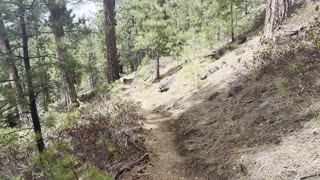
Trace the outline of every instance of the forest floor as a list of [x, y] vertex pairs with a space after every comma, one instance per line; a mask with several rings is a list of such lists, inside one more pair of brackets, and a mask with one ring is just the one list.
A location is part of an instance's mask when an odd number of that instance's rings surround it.
[[[147, 132], [146, 144], [150, 157], [150, 162], [134, 168], [122, 179], [153, 179], [157, 180], [184, 179], [309, 179], [319, 179], [320, 169], [320, 151], [319, 118], [317, 114], [320, 109], [320, 103], [317, 87], [311, 86], [320, 83], [312, 77], [317, 77], [320, 73], [319, 68], [304, 71], [288, 76], [281, 75], [275, 68], [261, 74], [257, 67], [261, 65], [254, 60], [255, 53], [263, 48], [259, 41], [260, 35], [254, 35], [246, 42], [216, 61], [200, 58], [182, 64], [182, 68], [175, 68], [181, 66], [180, 62], [168, 64], [164, 61], [162, 71], [165, 75], [173, 69], [177, 70], [168, 76], [174, 79], [167, 92], [159, 93], [159, 83], [148, 83], [140, 80], [127, 87], [122, 93], [124, 97], [141, 103], [141, 114], [144, 118], [144, 128]], [[283, 26], [285, 30], [298, 29], [315, 19], [310, 16], [319, 16], [311, 11], [318, 4], [313, 4], [296, 12], [290, 21]], [[200, 71], [207, 72], [217, 67], [216, 71], [203, 80], [195, 79], [195, 75]], [[279, 68], [287, 68], [296, 63], [311, 63], [300, 56], [291, 64]], [[320, 67], [318, 54], [312, 57], [309, 53], [313, 66]], [[282, 89], [283, 84], [292, 80], [292, 85]], [[304, 17], [308, 17], [304, 24], [299, 23]], [[309, 64], [303, 64], [301, 69], [309, 67]], [[189, 76], [189, 70], [195, 73]], [[303, 75], [309, 78], [303, 80]], [[191, 67], [197, 67], [196, 71]]]

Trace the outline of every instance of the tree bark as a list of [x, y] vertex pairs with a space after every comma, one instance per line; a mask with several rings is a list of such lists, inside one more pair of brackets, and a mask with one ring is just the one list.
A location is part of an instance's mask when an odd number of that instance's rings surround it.
[[230, 8], [231, 18], [231, 39], [233, 43], [235, 40], [234, 30], [234, 26], [233, 11], [233, 0], [231, 0]]
[[264, 30], [263, 39], [265, 40], [269, 40], [273, 39], [274, 33], [283, 21], [285, 21], [288, 17], [290, 4], [290, 0], [269, 0], [268, 3], [266, 10], [266, 16]]
[[56, 48], [58, 61], [59, 61], [59, 66], [62, 73], [63, 82], [65, 95], [65, 104], [67, 105], [73, 103], [77, 103], [77, 95], [76, 90], [74, 85], [75, 83], [75, 78], [73, 74], [72, 67], [70, 67], [70, 61], [67, 56], [67, 49], [63, 41], [65, 33], [64, 34], [63, 23], [63, 18], [65, 9], [65, 5], [59, 3], [55, 0], [50, 0], [48, 4], [48, 7], [50, 11], [50, 18], [51, 26], [53, 33], [55, 41]]
[[92, 52], [90, 52], [89, 55], [89, 61], [92, 66], [91, 72], [90, 74], [91, 88], [94, 88], [96, 86], [98, 78], [98, 75], [96, 65], [96, 57], [94, 53]]
[[244, 12], [245, 10], [245, 15], [248, 15], [249, 14], [248, 10], [248, 6], [249, 6], [248, 0], [246, 0], [244, 1], [245, 5]]
[[157, 52], [156, 63], [156, 75], [155, 80], [159, 80], [160, 78], [160, 54], [158, 49], [157, 51], [156, 54]]
[[107, 62], [107, 77], [108, 83], [111, 83], [115, 81], [120, 78], [119, 70], [119, 66], [117, 56], [116, 40], [115, 23], [115, 11], [114, 13], [115, 5], [115, 0], [103, 0], [104, 9], [105, 21], [105, 34], [106, 42]]
[[40, 120], [38, 114], [36, 102], [36, 98], [33, 85], [32, 76], [29, 58], [28, 45], [28, 39], [26, 26], [25, 19], [25, 12], [24, 8], [20, 6], [19, 9], [19, 15], [22, 40], [23, 44], [23, 53], [25, 68], [26, 77], [28, 89], [29, 103], [31, 114], [33, 125], [34, 130], [36, 135], [37, 148], [38, 148], [39, 153], [41, 153], [45, 150], [45, 146], [42, 135]]
[[0, 49], [1, 51], [4, 55], [4, 59], [5, 59], [9, 77], [12, 89], [14, 90], [16, 96], [17, 110], [17, 111], [19, 115], [20, 123], [24, 122], [26, 119], [24, 112], [23, 107], [21, 103], [23, 101], [24, 95], [23, 90], [18, 73], [18, 70], [14, 60], [13, 52], [12, 52], [9, 40], [7, 37], [6, 33], [6, 29], [3, 21], [2, 14], [0, 11]]

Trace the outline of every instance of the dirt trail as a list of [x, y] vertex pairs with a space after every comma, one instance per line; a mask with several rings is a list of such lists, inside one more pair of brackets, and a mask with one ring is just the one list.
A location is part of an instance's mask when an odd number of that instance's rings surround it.
[[[198, 89], [184, 85], [185, 81], [182, 77], [183, 70], [174, 75], [176, 80], [167, 93], [158, 93], [158, 84], [152, 84], [148, 87], [139, 87], [141, 88], [130, 87], [125, 95], [129, 99], [131, 99], [137, 102], [141, 102], [141, 114], [144, 119], [144, 128], [148, 131], [146, 142], [147, 147], [150, 157], [150, 167], [147, 168], [146, 173], [144, 173], [145, 177], [139, 177], [140, 179], [169, 180], [200, 179], [195, 177], [186, 177], [186, 173], [190, 175], [185, 165], [185, 157], [182, 157], [181, 152], [178, 148], [177, 141], [177, 134], [175, 125], [180, 115], [184, 113], [189, 108], [201, 103], [205, 99], [208, 94], [212, 93], [210, 88]], [[208, 77], [206, 81], [203, 82], [203, 87], [205, 87], [213, 85], [218, 89], [226, 87], [241, 75], [247, 73], [248, 71], [244, 66], [245, 63], [250, 63], [255, 47], [259, 41], [257, 37], [253, 37], [248, 43], [240, 47], [247, 52], [238, 56], [234, 51], [227, 54], [222, 58], [213, 62], [209, 62], [208, 67], [220, 67], [220, 70], [216, 72], [213, 76]], [[199, 95], [199, 98], [189, 98], [195, 95]], [[242, 58], [241, 63], [239, 63], [239, 58]]]
[[151, 175], [152, 179], [163, 180], [171, 180], [185, 179], [182, 172], [181, 168], [182, 159], [177, 152], [177, 148], [174, 142], [175, 134], [172, 130], [169, 125], [174, 119], [168, 114], [164, 114], [147, 111], [143, 111], [143, 116], [145, 117], [145, 121], [144, 128], [150, 131], [150, 135], [147, 139], [147, 147], [152, 154], [150, 158], [151, 158], [152, 169]]
[[[208, 61], [198, 62], [206, 69], [218, 67], [217, 71], [201, 82], [202, 86], [198, 88], [192, 87], [187, 79], [188, 64], [184, 64], [181, 70], [172, 75], [176, 79], [166, 93], [159, 93], [159, 83], [148, 84], [141, 80], [139, 86], [130, 86], [124, 96], [141, 103], [141, 114], [144, 118], [144, 127], [148, 132], [146, 142], [148, 152], [151, 160], [143, 172], [145, 177], [137, 179], [169, 180], [200, 179], [194, 176], [206, 179], [252, 179], [280, 179], [293, 179], [298, 177], [318, 177], [319, 157], [317, 145], [319, 134], [307, 133], [300, 135], [304, 122], [306, 118], [292, 113], [295, 109], [286, 108], [290, 101], [282, 97], [275, 99], [277, 88], [273, 86], [275, 77], [270, 75], [259, 81], [257, 72], [254, 66], [259, 66], [253, 59], [255, 52], [261, 48], [259, 35], [248, 39], [246, 43], [216, 61]], [[230, 89], [240, 83], [245, 89], [237, 96], [231, 98], [227, 96]], [[304, 152], [307, 146], [310, 156], [306, 156]], [[249, 74], [253, 74], [251, 78], [244, 78]], [[298, 135], [291, 135], [296, 130]], [[297, 169], [297, 165], [303, 168]]]

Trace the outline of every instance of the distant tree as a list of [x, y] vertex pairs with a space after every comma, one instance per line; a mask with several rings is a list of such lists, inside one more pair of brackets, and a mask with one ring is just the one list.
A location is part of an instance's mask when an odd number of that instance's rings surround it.
[[290, 0], [269, 0], [267, 6], [266, 11], [266, 15], [264, 29], [263, 39], [267, 40], [268, 39], [272, 39], [276, 30], [280, 25], [280, 24], [288, 18], [290, 4]]
[[66, 6], [66, 2], [63, 0], [49, 0], [46, 2], [48, 9], [49, 7], [50, 15], [51, 29], [52, 29], [55, 41], [56, 48], [59, 65], [62, 75], [65, 94], [65, 104], [67, 105], [73, 103], [77, 103], [77, 95], [76, 90], [74, 85], [75, 83], [75, 78], [73, 72], [72, 61], [65, 43], [65, 35], [64, 28], [69, 20], [70, 12], [67, 11]]
[[20, 80], [17, 67], [14, 60], [14, 56], [7, 33], [5, 32], [7, 31], [4, 22], [1, 8], [0, 11], [0, 49], [3, 54], [4, 54], [5, 64], [7, 68], [10, 83], [13, 90], [15, 91], [16, 101], [15, 103], [17, 108], [18, 114], [20, 118], [20, 121], [25, 121], [25, 118], [23, 108], [21, 102], [24, 97], [23, 89]]
[[235, 37], [234, 26], [234, 3], [233, 1], [235, 0], [230, 0], [230, 14], [231, 18], [230, 16], [231, 22], [231, 38], [232, 42], [235, 41]]
[[119, 67], [117, 55], [116, 34], [115, 29], [116, 22], [115, 21], [115, 0], [103, 0], [104, 11], [105, 25], [105, 34], [106, 42], [105, 40], [106, 45], [107, 61], [107, 77], [108, 83], [111, 83], [115, 81], [120, 78], [119, 69]]

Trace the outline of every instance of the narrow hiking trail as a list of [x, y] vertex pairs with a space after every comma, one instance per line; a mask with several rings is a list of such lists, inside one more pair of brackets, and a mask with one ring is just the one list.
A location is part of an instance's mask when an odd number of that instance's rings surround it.
[[[298, 118], [293, 122], [289, 121], [295, 118], [287, 118], [287, 114], [282, 114], [286, 109], [279, 111], [279, 114], [274, 113], [280, 107], [286, 108], [288, 103], [283, 97], [278, 97], [274, 85], [277, 79], [269, 74], [265, 79], [258, 77], [257, 68], [261, 65], [254, 60], [255, 53], [265, 47], [261, 46], [259, 34], [249, 37], [247, 42], [226, 54], [218, 60], [200, 59], [194, 58], [193, 62], [173, 63], [163, 62], [161, 72], [168, 75], [163, 78], [172, 78], [173, 82], [167, 92], [159, 93], [159, 83], [151, 82], [133, 74], [136, 82], [126, 88], [124, 97], [141, 103], [140, 113], [143, 118], [143, 127], [146, 131], [146, 147], [150, 158], [142, 173], [138, 171], [133, 172], [126, 179], [160, 180], [229, 179], [266, 179], [297, 179], [298, 175], [302, 179], [311, 179], [319, 174], [317, 170], [320, 164], [318, 143], [320, 135], [309, 128], [303, 129], [304, 118]], [[197, 86], [197, 72], [188, 77], [186, 71], [192, 71], [197, 68], [207, 71], [215, 69], [214, 73], [200, 81], [201, 87]], [[238, 86], [242, 88], [240, 93], [232, 97], [228, 95], [231, 89]], [[292, 21], [298, 21], [288, 24], [298, 24], [299, 15]], [[171, 69], [178, 69], [173, 73], [168, 73]], [[246, 78], [248, 74], [252, 75], [251, 79]]]
[[[239, 55], [234, 51], [227, 54], [222, 58], [214, 62], [208, 61], [208, 67], [219, 67], [219, 70], [212, 76], [208, 77], [206, 81], [204, 81], [203, 88], [187, 87], [183, 84], [185, 80], [179, 79], [179, 72], [175, 75], [177, 79], [168, 92], [162, 93], [158, 92], [158, 84], [153, 84], [148, 87], [144, 87], [143, 92], [140, 88], [131, 87], [124, 93], [127, 98], [141, 103], [140, 114], [143, 118], [143, 128], [147, 131], [146, 140], [146, 144], [150, 159], [147, 175], [143, 177], [138, 177], [141, 179], [168, 180], [201, 179], [203, 178], [194, 176], [190, 177], [190, 173], [185, 165], [185, 157], [182, 156], [177, 144], [177, 137], [178, 135], [174, 126], [179, 119], [180, 115], [188, 111], [188, 108], [196, 106], [207, 99], [207, 96], [212, 96], [212, 89], [223, 89], [229, 86], [234, 81], [242, 75], [249, 71], [243, 65], [251, 63], [254, 51], [259, 41], [259, 37], [254, 37], [241, 47], [241, 51], [246, 51], [246, 53]], [[199, 98], [192, 98], [196, 95]], [[241, 62], [239, 62], [239, 58], [242, 58]]]
[[147, 137], [147, 147], [149, 151], [153, 152], [151, 156], [151, 161], [153, 166], [151, 175], [152, 179], [167, 180], [172, 180], [185, 179], [181, 168], [181, 164], [183, 163], [182, 159], [177, 151], [177, 147], [175, 143], [175, 134], [172, 128], [170, 128], [170, 123], [175, 120], [168, 114], [164, 114], [153, 112], [148, 112], [144, 111], [143, 115], [145, 118], [144, 128], [150, 131], [150, 136]]

